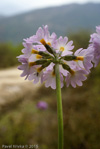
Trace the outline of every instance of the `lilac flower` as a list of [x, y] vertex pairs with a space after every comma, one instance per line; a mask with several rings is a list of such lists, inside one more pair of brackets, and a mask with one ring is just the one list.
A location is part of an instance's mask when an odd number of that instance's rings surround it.
[[82, 68], [87, 70], [88, 72], [93, 66], [93, 64], [91, 62], [93, 58], [93, 53], [92, 55], [91, 50], [87, 49], [83, 49], [81, 48], [77, 50], [74, 54], [76, 57], [77, 55], [77, 60], [76, 61], [78, 65]]
[[21, 65], [17, 68], [20, 70], [24, 70], [23, 71], [21, 75], [21, 77], [27, 76], [25, 78], [25, 81], [28, 77], [31, 71], [33, 71], [33, 68], [31, 67], [29, 67], [28, 63], [25, 63]]
[[71, 50], [75, 47], [73, 45], [72, 47], [73, 41], [69, 41], [68, 43], [68, 38], [66, 37], [62, 38], [64, 37], [60, 36], [59, 39], [56, 40], [55, 48], [58, 54], [59, 52], [61, 55], [62, 56], [68, 55], [74, 53], [69, 50]]
[[42, 101], [40, 101], [39, 103], [38, 101], [37, 108], [39, 109], [43, 109], [44, 110], [48, 108], [48, 104], [46, 102]]
[[95, 66], [96, 67], [100, 61], [100, 26], [97, 26], [96, 28], [96, 32], [98, 32], [91, 35], [91, 36], [89, 48], [92, 52], [93, 50], [93, 55], [94, 57], [92, 61], [94, 62]]
[[17, 56], [19, 62], [23, 63], [27, 63], [28, 62], [28, 58], [26, 57], [24, 56], [26, 55], [19, 55], [21, 56]]
[[30, 74], [29, 73], [28, 80], [33, 80], [34, 85], [35, 84], [39, 82], [40, 80], [42, 84], [43, 80], [43, 72], [38, 68], [42, 68], [39, 66], [34, 66], [33, 70]]
[[25, 79], [27, 79], [29, 75], [33, 70], [33, 67], [30, 67], [28, 62], [28, 58], [25, 57], [25, 55], [21, 55], [17, 57], [19, 62], [21, 62], [23, 64], [19, 66], [18, 67], [19, 70], [23, 70], [23, 73], [22, 71], [21, 77], [27, 76], [26, 77]]
[[50, 36], [50, 32], [48, 30], [48, 26], [46, 25], [47, 26], [43, 26], [43, 30], [41, 27], [37, 30], [36, 35], [36, 39], [38, 43], [42, 43], [40, 42], [43, 38], [45, 40], [48, 45], [53, 46], [53, 44], [55, 41], [57, 37], [55, 33], [52, 33]]
[[53, 46], [53, 44], [54, 44], [57, 37], [57, 35], [53, 32], [50, 36], [50, 32], [48, 30], [48, 26], [46, 25], [47, 26], [43, 26], [45, 37], [44, 38], [47, 44], [50, 44], [48, 45]]
[[37, 46], [33, 46], [32, 43], [31, 43], [25, 42], [27, 43], [23, 43], [24, 47], [22, 50], [22, 54], [23, 53], [25, 57], [29, 58], [31, 56], [32, 52], [33, 49], [37, 50]]
[[34, 35], [28, 38], [22, 40], [24, 40], [23, 45], [23, 47], [25, 43], [31, 44], [36, 42], [36, 36]]
[[76, 88], [76, 85], [81, 86], [82, 86], [82, 81], [84, 81], [88, 78], [86, 76], [87, 72], [84, 70], [75, 70], [77, 71], [72, 70], [70, 74], [69, 72], [66, 78], [66, 82], [67, 88], [71, 83], [72, 87]]
[[59, 69], [60, 73], [64, 76], [67, 76], [68, 75], [68, 71], [63, 68], [61, 64], [59, 67]]
[[42, 59], [42, 56], [38, 54], [31, 54], [31, 55], [28, 60], [29, 61], [29, 65], [34, 65], [34, 63], [38, 60]]
[[[52, 89], [56, 89], [56, 76], [54, 70], [50, 69], [52, 70], [49, 70], [45, 71], [44, 75], [43, 76], [43, 81], [45, 81], [45, 86], [48, 87], [50, 86]], [[60, 76], [61, 80], [60, 78], [61, 81], [61, 89], [63, 86], [63, 77], [61, 73]]]
[[[55, 72], [54, 67], [55, 66], [52, 62], [46, 69], [43, 75], [43, 82], [45, 82], [45, 86], [48, 87], [50, 86], [52, 89], [56, 89], [56, 76], [54, 70]], [[63, 68], [60, 67], [61, 74], [60, 72], [60, 74], [61, 88], [62, 88], [64, 84], [63, 83], [63, 77], [62, 72], [64, 71], [61, 71]], [[66, 70], [65, 69], [65, 71], [66, 71]]]

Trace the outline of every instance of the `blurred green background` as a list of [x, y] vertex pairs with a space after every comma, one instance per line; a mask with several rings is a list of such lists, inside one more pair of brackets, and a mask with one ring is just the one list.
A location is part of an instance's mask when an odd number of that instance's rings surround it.
[[[9, 96], [0, 96], [0, 99], [4, 98], [8, 100], [14, 99], [13, 102], [6, 103], [0, 105], [0, 145], [4, 144], [8, 145], [15, 144], [29, 144], [34, 145], [38, 144], [39, 149], [57, 149], [57, 134], [58, 136], [57, 129], [57, 110], [56, 95], [55, 91], [50, 88], [45, 88], [44, 85], [40, 86], [38, 89], [34, 90], [35, 85], [31, 84], [31, 85], [26, 82], [24, 86], [21, 87], [22, 90], [12, 96], [12, 93], [9, 94]], [[75, 89], [71, 87], [67, 88], [66, 89], [66, 85], [62, 90], [63, 109], [64, 117], [64, 149], [100, 149], [100, 65], [98, 65], [97, 68], [93, 68], [90, 73], [87, 80], [84, 82], [82, 87], [78, 87]], [[10, 67], [19, 65], [19, 64], [16, 58], [21, 52], [22, 46], [21, 44], [17, 45], [14, 45], [10, 43], [0, 43], [0, 69], [8, 68]], [[82, 47], [86, 49], [89, 43], [90, 33], [86, 30], [81, 30], [68, 35], [69, 40], [74, 40], [75, 50]], [[37, 109], [36, 104], [42, 100], [48, 102], [48, 109], [44, 110]], [[6, 87], [3, 85], [4, 89]]]

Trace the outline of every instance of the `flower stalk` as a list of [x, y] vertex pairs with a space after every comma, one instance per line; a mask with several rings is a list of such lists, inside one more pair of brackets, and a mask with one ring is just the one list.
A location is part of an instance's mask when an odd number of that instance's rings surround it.
[[59, 64], [56, 64], [55, 66], [56, 80], [56, 87], [57, 101], [57, 108], [58, 122], [58, 149], [63, 149], [63, 118], [62, 103], [61, 90], [60, 77], [59, 68]]

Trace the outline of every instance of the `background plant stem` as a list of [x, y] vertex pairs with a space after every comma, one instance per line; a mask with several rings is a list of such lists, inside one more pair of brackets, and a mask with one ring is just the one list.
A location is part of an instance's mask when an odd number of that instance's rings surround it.
[[55, 66], [56, 80], [56, 87], [57, 101], [57, 108], [58, 122], [58, 149], [63, 149], [63, 118], [62, 103], [61, 90], [60, 77], [59, 68], [59, 64], [56, 64]]

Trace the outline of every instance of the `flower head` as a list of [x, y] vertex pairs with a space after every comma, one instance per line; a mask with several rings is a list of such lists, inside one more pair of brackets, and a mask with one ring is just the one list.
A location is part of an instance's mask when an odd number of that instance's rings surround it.
[[92, 61], [94, 62], [95, 66], [96, 67], [100, 61], [100, 26], [97, 26], [96, 28], [96, 32], [98, 33], [93, 33], [91, 36], [89, 48], [92, 52], [93, 50], [93, 56], [94, 56]]
[[[85, 49], [79, 49], [73, 54], [72, 48], [73, 49], [74, 48], [73, 43], [73, 41], [68, 41], [68, 39], [69, 38], [60, 36], [58, 39], [55, 33], [50, 34], [49, 30], [47, 25], [42, 28], [41, 27], [37, 30], [36, 35], [34, 35], [26, 39], [24, 39], [24, 43], [23, 44], [24, 48], [22, 51], [22, 55], [18, 56], [18, 61], [22, 63], [22, 65], [18, 67], [19, 69], [23, 71], [21, 75], [22, 77], [26, 76], [25, 80], [26, 79], [28, 78], [28, 79], [33, 81], [33, 83], [44, 82], [46, 87], [51, 87], [52, 89], [56, 89], [56, 76], [55, 67], [58, 63], [59, 64], [60, 76], [61, 88], [62, 88], [64, 84], [64, 80], [66, 81], [67, 87], [71, 84], [74, 87], [78, 86], [82, 86], [82, 81], [86, 80], [86, 75], [89, 74], [90, 70], [93, 66], [91, 62], [92, 60], [93, 62], [93, 52], [94, 50], [89, 49], [91, 48]], [[93, 35], [91, 41], [93, 44], [91, 47], [97, 43], [99, 46], [99, 34], [100, 36], [99, 28], [97, 28], [97, 34]], [[96, 38], [96, 41], [93, 39]]]

